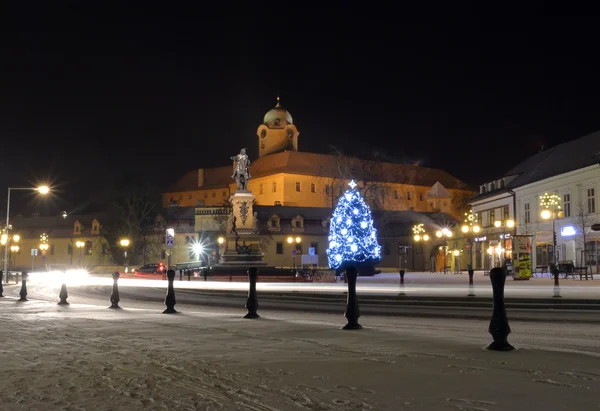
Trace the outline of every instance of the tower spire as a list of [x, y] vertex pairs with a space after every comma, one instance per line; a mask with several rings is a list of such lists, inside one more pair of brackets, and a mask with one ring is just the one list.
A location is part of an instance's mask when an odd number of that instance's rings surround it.
[[276, 108], [280, 108], [281, 107], [280, 102], [280, 98], [278, 94], [277, 99], [277, 101]]

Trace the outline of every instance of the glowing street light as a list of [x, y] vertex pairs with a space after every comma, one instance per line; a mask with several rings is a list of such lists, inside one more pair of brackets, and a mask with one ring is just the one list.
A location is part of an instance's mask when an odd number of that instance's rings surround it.
[[217, 241], [218, 241], [218, 244], [223, 244], [225, 241], [224, 237], [219, 237]]
[[423, 223], [419, 223], [421, 224], [414, 225], [412, 229], [414, 235], [413, 239], [417, 242], [421, 241], [428, 241], [430, 236], [426, 234], [426, 231]]
[[287, 240], [288, 243], [291, 244], [292, 244], [294, 240], [293, 237], [288, 237]]
[[13, 237], [13, 242], [19, 242], [20, 240], [20, 235], [16, 234]]
[[300, 243], [301, 241], [301, 237], [296, 237], [295, 240], [296, 243]]
[[556, 263], [556, 253], [557, 241], [555, 221], [561, 209], [560, 200], [561, 202], [561, 197], [556, 194], [550, 194], [546, 193], [540, 197], [540, 204], [543, 209], [541, 213], [542, 219], [547, 220], [552, 219], [553, 243], [553, 263]]
[[[5, 228], [7, 236], [8, 234], [8, 230], [12, 229], [11, 228], [10, 223], [10, 203], [11, 191], [15, 190], [36, 191], [43, 195], [50, 193], [50, 189], [47, 185], [43, 185], [38, 187], [8, 187], [7, 203], [6, 216], [6, 224]], [[4, 264], [4, 272], [6, 273], [8, 269], [8, 247], [5, 247]]]

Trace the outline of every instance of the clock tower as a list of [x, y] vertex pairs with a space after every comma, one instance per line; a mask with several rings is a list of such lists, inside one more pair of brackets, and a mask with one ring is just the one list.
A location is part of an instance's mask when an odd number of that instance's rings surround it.
[[298, 151], [298, 139], [299, 133], [293, 122], [291, 114], [281, 106], [279, 97], [277, 97], [277, 103], [275, 107], [265, 114], [262, 124], [258, 127], [257, 132], [259, 143], [259, 157], [286, 151]]

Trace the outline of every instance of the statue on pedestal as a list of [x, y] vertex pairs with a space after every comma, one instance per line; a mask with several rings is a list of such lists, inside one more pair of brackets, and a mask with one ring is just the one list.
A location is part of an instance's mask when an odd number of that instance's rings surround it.
[[247, 191], [248, 180], [251, 178], [250, 173], [250, 161], [246, 153], [246, 149], [242, 148], [239, 155], [237, 155], [230, 158], [234, 161], [234, 171], [232, 177], [236, 182], [237, 186], [237, 190], [243, 191]]

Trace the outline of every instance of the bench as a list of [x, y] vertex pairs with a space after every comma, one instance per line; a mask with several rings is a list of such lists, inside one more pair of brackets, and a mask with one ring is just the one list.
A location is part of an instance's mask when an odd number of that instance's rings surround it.
[[561, 275], [559, 274], [564, 274], [564, 278], [569, 278], [567, 277], [575, 272], [575, 266], [573, 262], [571, 261], [562, 261], [558, 263], [558, 267], [559, 276]]
[[577, 275], [579, 276], [580, 280], [582, 280], [584, 276], [587, 281], [589, 276], [593, 281], [593, 273], [588, 273], [588, 268], [589, 267], [586, 266], [582, 267], [574, 267], [574, 272], [570, 274], [574, 280]]
[[533, 274], [535, 277], [535, 274], [540, 274], [542, 278], [543, 277], [545, 273], [546, 274], [550, 275], [550, 273], [547, 265], [538, 265], [540, 266], [536, 266]]

